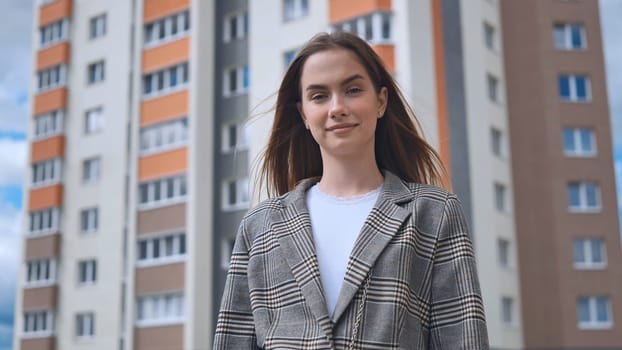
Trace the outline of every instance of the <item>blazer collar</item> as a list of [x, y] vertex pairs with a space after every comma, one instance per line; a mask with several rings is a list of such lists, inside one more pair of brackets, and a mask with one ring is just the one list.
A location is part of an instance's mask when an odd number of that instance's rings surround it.
[[337, 322], [345, 311], [379, 256], [386, 246], [397, 232], [410, 213], [399, 205], [413, 199], [413, 193], [403, 181], [389, 171], [383, 171], [384, 180], [379, 197], [364, 224], [351, 252], [344, 280], [332, 319], [329, 316], [320, 279], [318, 262], [314, 246], [309, 214], [306, 205], [305, 197], [307, 189], [319, 180], [317, 179], [305, 179], [293, 190], [281, 198], [282, 209], [280, 221], [273, 226], [287, 262], [295, 278], [308, 305], [330, 340], [332, 340], [332, 322]]

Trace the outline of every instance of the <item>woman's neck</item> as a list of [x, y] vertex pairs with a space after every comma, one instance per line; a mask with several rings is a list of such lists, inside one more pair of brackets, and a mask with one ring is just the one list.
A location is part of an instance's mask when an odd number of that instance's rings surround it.
[[383, 176], [373, 158], [368, 160], [358, 159], [353, 159], [347, 160], [341, 159], [337, 160], [331, 157], [323, 157], [323, 172], [322, 177], [319, 183], [319, 188], [322, 192], [332, 196], [341, 197], [351, 197], [367, 193], [381, 186], [384, 180]]

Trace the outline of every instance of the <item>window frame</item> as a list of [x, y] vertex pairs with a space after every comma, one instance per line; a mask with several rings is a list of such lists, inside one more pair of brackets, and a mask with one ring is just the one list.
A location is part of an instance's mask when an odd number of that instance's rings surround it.
[[[67, 78], [67, 67], [65, 63], [61, 64], [58, 64], [54, 66], [45, 68], [37, 71], [37, 93], [41, 93], [52, 90], [58, 88], [66, 86]], [[55, 80], [54, 82], [51, 80]]]
[[[139, 183], [138, 204], [138, 211], [147, 210], [176, 204], [185, 202], [188, 194], [187, 174], [185, 173], [175, 175], [156, 179]], [[168, 192], [167, 184], [169, 180], [173, 180], [173, 196], [165, 198], [163, 194]], [[147, 201], [142, 202], [142, 194], [144, 188], [147, 192]]]
[[75, 321], [75, 332], [74, 336], [77, 341], [81, 341], [90, 340], [95, 337], [95, 312], [81, 312], [76, 314]]
[[[581, 238], [575, 238], [572, 243], [573, 253], [573, 265], [576, 270], [601, 270], [606, 269], [608, 264], [606, 244], [605, 239], [594, 237], [583, 237]], [[603, 261], [594, 261], [593, 252], [595, 242], [598, 242], [598, 247]], [[578, 261], [576, 253], [577, 247], [580, 243], [584, 261]]]
[[[221, 211], [228, 212], [248, 209], [250, 204], [249, 181], [248, 177], [227, 179], [222, 182], [221, 189]], [[233, 184], [235, 187], [234, 203], [230, 203], [231, 196], [230, 189]]]
[[[28, 212], [29, 218], [28, 226], [28, 230], [27, 237], [36, 237], [48, 235], [55, 234], [59, 232], [60, 215], [60, 207], [50, 207], [48, 208], [42, 209]], [[49, 221], [51, 227], [40, 228], [42, 229], [33, 230], [33, 227], [43, 225], [35, 225], [40, 224], [45, 221]]]
[[[602, 295], [596, 296], [591, 296], [579, 295], [576, 300], [577, 324], [577, 328], [581, 330], [600, 330], [613, 328], [614, 323], [610, 297]], [[606, 311], [608, 321], [597, 321], [598, 308], [597, 304], [599, 299], [605, 301]], [[581, 321], [580, 302], [583, 301], [587, 301], [588, 313], [589, 320], [585, 321]]]
[[[185, 89], [186, 89], [189, 83], [189, 61], [184, 62], [146, 73], [142, 77], [142, 99], [145, 100], [158, 97]], [[175, 78], [171, 80], [171, 72], [175, 70], [174, 74]]]
[[100, 156], [93, 157], [87, 158], [82, 161], [82, 184], [86, 185], [90, 185], [95, 184], [99, 182], [101, 178], [102, 165], [102, 161]]
[[65, 18], [58, 20], [39, 28], [39, 48], [44, 49], [55, 45], [62, 42], [67, 41], [70, 39], [69, 31], [70, 27], [68, 18]]
[[60, 109], [57, 109], [52, 111], [43, 113], [38, 115], [34, 117], [33, 126], [34, 129], [32, 134], [33, 136], [33, 140], [40, 140], [48, 138], [62, 134], [64, 130], [64, 110]]
[[136, 302], [136, 311], [135, 324], [138, 328], [166, 325], [171, 325], [183, 323], [186, 314], [185, 303], [186, 305], [184, 292], [182, 291], [167, 293], [146, 295], [138, 296]]
[[[558, 22], [553, 24], [553, 46], [556, 50], [565, 51], [584, 51], [588, 49], [587, 41], [587, 37], [585, 27], [585, 25], [581, 23], [572, 23]], [[581, 45], [578, 47], [573, 47], [573, 38], [572, 29], [578, 26]], [[563, 42], [558, 41], [558, 34], [563, 35]], [[557, 31], [561, 28], [561, 32]]]
[[80, 212], [80, 233], [84, 235], [85, 234], [91, 234], [97, 232], [99, 227], [99, 207], [89, 207], [91, 208], [82, 209]]
[[[21, 337], [27, 339], [40, 338], [52, 336], [54, 329], [54, 323], [55, 319], [53, 311], [49, 310], [29, 310], [22, 313]], [[44, 319], [45, 329], [36, 329], [32, 330], [27, 328], [37, 328], [37, 321], [41, 322], [42, 319]], [[34, 315], [34, 319], [32, 318]]]
[[[587, 127], [567, 127], [562, 130], [562, 135], [563, 147], [564, 155], [568, 157], [596, 157], [598, 152], [597, 149], [597, 143], [595, 131], [593, 128]], [[586, 132], [589, 136], [590, 145], [590, 149], [584, 149], [583, 147], [582, 132]], [[572, 140], [574, 148], [571, 149], [566, 147], [566, 139], [567, 133], [571, 133], [573, 140]]]
[[107, 31], [107, 13], [101, 13], [101, 14], [94, 16], [89, 19], [89, 27], [88, 40], [94, 40], [100, 38], [106, 35]]
[[[187, 8], [172, 14], [168, 15], [143, 24], [143, 48], [150, 48], [164, 44], [187, 36], [190, 32], [190, 10]], [[176, 25], [177, 32], [173, 34], [173, 21]], [[161, 33], [162, 37], [158, 37]]]
[[[595, 181], [569, 181], [566, 186], [568, 210], [571, 213], [597, 213], [602, 211], [602, 196], [599, 183]], [[587, 203], [587, 186], [594, 186], [595, 194], [596, 198], [595, 199], [597, 203], [595, 206], [588, 206]], [[571, 204], [570, 188], [572, 186], [578, 186], [579, 203], [576, 207]]]
[[[591, 80], [588, 74], [558, 74], [558, 94], [560, 102], [575, 103], [588, 103], [592, 101]], [[584, 79], [586, 93], [586, 97], [579, 97], [577, 93], [577, 83], [579, 78]], [[562, 95], [562, 80], [567, 78], [568, 85], [569, 95], [566, 97]]]
[[91, 86], [99, 84], [105, 81], [105, 70], [106, 72], [105, 63], [105, 59], [101, 59], [96, 61], [92, 62], [87, 65], [87, 86]]
[[[175, 263], [184, 261], [187, 254], [187, 236], [185, 231], [183, 232], [176, 231], [155, 235], [150, 235], [147, 237], [142, 237], [138, 240], [136, 246], [136, 267], [147, 267]], [[170, 237], [172, 240], [172, 254], [167, 254], [167, 241]], [[145, 258], [141, 258], [141, 249], [143, 243], [145, 244], [146, 254]], [[154, 257], [156, 249], [157, 245], [158, 256]]]
[[[24, 276], [24, 288], [37, 288], [52, 285], [56, 283], [57, 266], [56, 259], [52, 257], [48, 258], [27, 260], [25, 263]], [[39, 278], [42, 273], [49, 276], [48, 278]]]
[[[187, 146], [189, 134], [188, 122], [188, 118], [186, 116], [172, 120], [169, 120], [141, 128], [140, 133], [139, 155], [148, 155], [168, 151]], [[171, 136], [174, 136], [174, 140], [171, 142]], [[156, 143], [160, 139], [160, 144]]]
[[[62, 181], [62, 159], [58, 157], [57, 158], [53, 158], [34, 163], [31, 164], [31, 188], [37, 188], [44, 187], [57, 184]], [[43, 173], [41, 176], [41, 171]]]
[[[77, 278], [78, 286], [86, 286], [95, 285], [97, 282], [97, 273], [98, 275], [97, 266], [97, 259], [86, 259], [78, 261]], [[84, 274], [84, 279], [82, 278]]]

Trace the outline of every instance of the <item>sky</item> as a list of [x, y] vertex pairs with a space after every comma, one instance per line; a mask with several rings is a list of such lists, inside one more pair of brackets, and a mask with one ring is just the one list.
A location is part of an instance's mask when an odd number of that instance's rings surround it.
[[[29, 104], [28, 89], [33, 60], [31, 53], [33, 0], [0, 0], [0, 69], [0, 350], [11, 350], [13, 317], [18, 267], [21, 261], [22, 193], [23, 175], [27, 164], [26, 122], [29, 115]], [[600, 0], [608, 90], [614, 138], [615, 167], [618, 184], [622, 184], [622, 0]], [[622, 192], [618, 186], [618, 198], [622, 198]]]

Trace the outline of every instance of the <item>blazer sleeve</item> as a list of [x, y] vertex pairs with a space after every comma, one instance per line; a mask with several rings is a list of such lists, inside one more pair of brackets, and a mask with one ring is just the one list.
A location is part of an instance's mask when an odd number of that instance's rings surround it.
[[246, 241], [244, 226], [245, 222], [243, 219], [237, 234], [226, 279], [223, 295], [219, 312], [217, 322], [213, 349], [259, 349], [256, 336], [253, 315], [251, 307], [247, 272], [249, 259], [248, 247], [250, 243]]
[[433, 262], [431, 288], [431, 309], [429, 343], [429, 349], [439, 350], [444, 349], [485, 350], [489, 349], [488, 339], [482, 297], [477, 274], [473, 248], [468, 233], [467, 225], [460, 202], [455, 195], [449, 195], [446, 201], [439, 228], [437, 245]]

